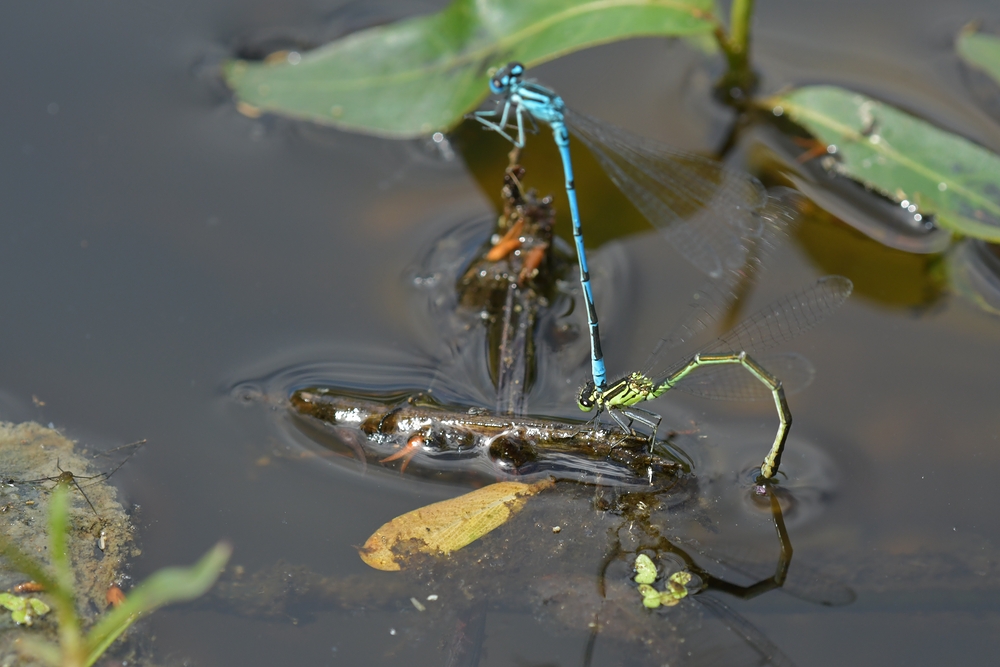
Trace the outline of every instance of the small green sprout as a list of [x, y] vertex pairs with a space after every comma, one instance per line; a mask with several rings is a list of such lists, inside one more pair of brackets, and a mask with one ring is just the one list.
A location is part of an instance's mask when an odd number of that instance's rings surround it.
[[639, 587], [639, 591], [643, 598], [643, 605], [651, 609], [658, 608], [661, 604], [661, 593], [648, 584], [641, 584]]
[[692, 579], [692, 575], [686, 571], [680, 571], [670, 575], [667, 581], [667, 588], [660, 595], [660, 602], [665, 606], [673, 606], [677, 604], [688, 595], [687, 585]]
[[672, 574], [667, 578], [665, 591], [658, 591], [651, 584], [656, 581], [657, 573], [656, 566], [648, 556], [641, 554], [636, 559], [635, 567], [636, 573], [634, 580], [639, 585], [638, 590], [642, 598], [642, 603], [646, 608], [655, 609], [661, 606], [675, 606], [689, 594], [687, 586], [692, 580], [692, 575], [686, 571], [679, 571]]
[[[139, 618], [166, 604], [191, 600], [205, 593], [216, 582], [233, 550], [228, 544], [219, 543], [190, 568], [164, 568], [154, 573], [146, 580], [131, 590], [125, 602], [105, 614], [84, 634], [76, 609], [74, 577], [68, 555], [71, 551], [67, 546], [69, 519], [68, 487], [64, 480], [53, 489], [49, 502], [48, 532], [51, 569], [41, 564], [0, 533], [0, 554], [16, 568], [42, 584], [54, 601], [59, 640], [58, 644], [36, 637], [25, 637], [21, 648], [23, 652], [53, 667], [91, 667], [114, 642]], [[0, 606], [10, 609], [14, 620], [25, 625], [49, 611], [49, 607], [39, 600], [0, 593]]]
[[19, 625], [31, 626], [35, 618], [38, 618], [45, 615], [51, 611], [50, 607], [40, 599], [32, 597], [21, 597], [13, 595], [9, 593], [4, 592], [0, 594], [0, 605], [8, 609], [11, 613], [12, 620]]
[[635, 566], [636, 574], [634, 580], [637, 584], [644, 585], [648, 585], [654, 583], [657, 577], [657, 568], [651, 559], [646, 554], [639, 554], [636, 559]]

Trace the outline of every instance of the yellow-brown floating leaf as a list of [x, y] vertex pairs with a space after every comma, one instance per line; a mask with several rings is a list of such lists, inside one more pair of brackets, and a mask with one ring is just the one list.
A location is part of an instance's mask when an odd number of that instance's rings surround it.
[[458, 497], [426, 506], [404, 514], [385, 524], [373, 534], [359, 551], [363, 562], [376, 569], [390, 571], [400, 570], [405, 564], [406, 555], [415, 553], [446, 554], [464, 547], [502, 525], [521, 509], [526, 499], [553, 484], [553, 480], [544, 480], [533, 484], [510, 482], [496, 483]]

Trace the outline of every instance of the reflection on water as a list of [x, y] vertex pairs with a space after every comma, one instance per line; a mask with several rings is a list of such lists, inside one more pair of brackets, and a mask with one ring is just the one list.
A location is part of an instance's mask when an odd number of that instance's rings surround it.
[[985, 311], [996, 315], [1000, 314], [1000, 246], [987, 243], [977, 239], [966, 239], [955, 246], [948, 255], [948, 271], [953, 289], [971, 302], [976, 304]]

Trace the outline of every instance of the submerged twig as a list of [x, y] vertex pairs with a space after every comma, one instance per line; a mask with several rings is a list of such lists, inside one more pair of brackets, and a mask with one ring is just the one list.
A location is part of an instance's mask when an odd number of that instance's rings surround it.
[[386, 463], [404, 456], [393, 456], [403, 447], [413, 447], [413, 467], [439, 473], [489, 470], [497, 478], [551, 475], [561, 478], [624, 484], [647, 484], [651, 473], [659, 485], [672, 483], [677, 475], [690, 469], [687, 463], [667, 441], [657, 441], [650, 454], [649, 436], [622, 432], [594, 421], [585, 423], [541, 418], [518, 418], [437, 404], [427, 395], [417, 394], [400, 399], [353, 395], [332, 388], [316, 387], [295, 391], [288, 401], [293, 414], [302, 426], [333, 437], [333, 446], [355, 453], [360, 446], [368, 463]]
[[518, 164], [519, 150], [513, 150], [502, 187], [503, 213], [499, 218], [493, 240], [480, 256], [472, 262], [459, 281], [459, 302], [463, 307], [482, 309], [487, 326], [487, 346], [490, 373], [497, 390], [496, 411], [501, 414], [522, 415], [527, 412], [527, 396], [536, 374], [534, 337], [539, 310], [549, 302], [560, 268], [553, 260], [551, 251], [554, 217], [551, 197], [538, 198], [537, 193], [523, 186], [524, 168]]

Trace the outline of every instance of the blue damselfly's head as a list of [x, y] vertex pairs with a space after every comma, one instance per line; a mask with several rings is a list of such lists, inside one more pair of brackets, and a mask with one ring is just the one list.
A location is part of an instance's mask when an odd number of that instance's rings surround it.
[[490, 89], [493, 94], [501, 94], [508, 91], [512, 85], [518, 83], [525, 70], [524, 66], [520, 63], [516, 62], [511, 62], [498, 70], [490, 80]]
[[594, 408], [598, 401], [598, 393], [593, 381], [589, 380], [581, 390], [578, 399], [578, 406], [582, 411], [587, 412], [591, 411]]

